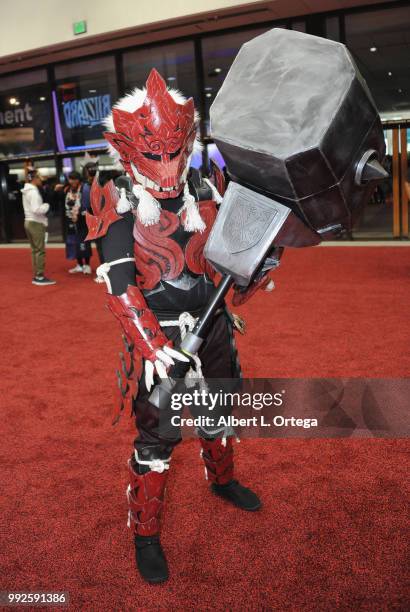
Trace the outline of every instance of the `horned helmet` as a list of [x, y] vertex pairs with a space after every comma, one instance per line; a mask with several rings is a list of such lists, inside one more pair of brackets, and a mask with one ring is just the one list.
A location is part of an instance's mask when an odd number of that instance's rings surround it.
[[156, 199], [175, 198], [180, 194], [186, 184], [190, 161], [194, 148], [200, 151], [200, 144], [197, 138], [198, 116], [194, 108], [193, 98], [186, 99], [178, 90], [168, 89], [165, 81], [156, 70], [152, 68], [144, 89], [137, 88], [118, 101], [114, 106], [111, 113], [104, 121], [108, 131], [103, 134], [109, 144], [110, 153], [121, 163], [135, 185], [140, 185]]

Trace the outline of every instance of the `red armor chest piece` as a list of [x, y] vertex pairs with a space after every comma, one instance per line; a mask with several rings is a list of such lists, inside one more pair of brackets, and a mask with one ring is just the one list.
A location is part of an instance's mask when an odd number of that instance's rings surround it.
[[185, 266], [194, 274], [207, 274], [210, 279], [214, 278], [216, 272], [205, 259], [203, 253], [204, 247], [216, 217], [217, 211], [215, 201], [204, 201], [199, 203], [201, 215], [206, 225], [205, 231], [192, 233], [184, 249], [172, 236], [179, 226], [181, 221], [178, 215], [165, 209], [161, 210], [160, 222], [151, 226], [144, 226], [137, 218], [134, 227], [134, 250], [136, 265], [139, 272], [137, 276], [137, 283], [140, 288], [146, 290], [154, 289], [161, 280], [170, 280], [178, 278]]

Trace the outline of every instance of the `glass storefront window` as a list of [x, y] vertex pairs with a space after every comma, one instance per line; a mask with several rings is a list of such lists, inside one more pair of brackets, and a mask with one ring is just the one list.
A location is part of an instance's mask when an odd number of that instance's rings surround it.
[[187, 41], [140, 49], [138, 49], [124, 53], [123, 57], [124, 77], [125, 86], [127, 93], [136, 87], [141, 88], [145, 86], [146, 80], [152, 68], [156, 68], [170, 87], [180, 90], [186, 98], [193, 97], [197, 106], [198, 104], [196, 82], [194, 46], [193, 41]]
[[296, 21], [291, 23], [291, 29], [297, 31], [305, 33], [306, 31], [306, 22], [304, 21]]
[[[403, 122], [410, 119], [410, 56], [408, 52], [410, 13], [410, 5], [380, 10], [369, 11], [345, 16], [346, 43], [369, 87], [383, 121]], [[355, 237], [399, 237], [401, 232], [409, 233], [404, 227], [399, 226], [407, 206], [402, 189], [404, 178], [401, 171], [402, 164], [407, 166], [407, 159], [402, 159], [408, 152], [400, 150], [399, 129], [386, 130], [387, 155], [385, 161], [391, 176], [378, 187], [372, 199], [365, 210], [361, 221], [355, 231]], [[392, 156], [397, 159], [392, 164]]]
[[393, 220], [393, 197], [392, 164], [391, 148], [388, 147], [392, 140], [392, 135], [391, 130], [385, 130], [386, 150], [386, 157], [383, 163], [384, 167], [389, 172], [390, 177], [378, 185], [373, 195], [365, 208], [361, 218], [357, 223], [354, 229], [354, 236], [357, 238], [365, 238], [382, 239], [391, 236]]
[[100, 147], [105, 143], [102, 134], [104, 130], [102, 122], [110, 111], [113, 104], [117, 98], [117, 88], [114, 57], [110, 56], [86, 61], [74, 62], [57, 66], [55, 70], [56, 82], [56, 92], [53, 92], [53, 102], [55, 118], [57, 147], [59, 151], [74, 151], [86, 148], [90, 149]]
[[207, 149], [208, 157], [209, 159], [215, 161], [216, 163], [219, 167], [221, 169], [225, 168], [225, 161], [222, 155], [217, 147], [215, 143], [211, 143], [207, 145]]
[[326, 38], [335, 41], [340, 42], [340, 30], [339, 17], [332, 16], [327, 18], [325, 22], [326, 32]]
[[50, 95], [47, 80], [47, 70], [37, 70], [9, 76], [0, 77], [0, 157], [4, 158], [50, 152], [54, 149], [54, 140], [53, 131], [50, 125]]
[[382, 118], [400, 120], [410, 118], [410, 55], [408, 51], [409, 40], [410, 6], [348, 15], [345, 18], [346, 44], [353, 55], [373, 95]]
[[86, 156], [82, 157], [78, 157], [72, 158], [72, 162], [70, 167], [68, 171], [74, 170], [80, 172], [82, 175], [84, 167], [88, 162], [93, 161], [97, 162], [100, 171], [111, 170], [120, 168], [119, 164], [115, 165], [113, 159], [107, 154], [98, 154], [91, 157]]
[[206, 131], [209, 135], [209, 109], [225, 78], [229, 69], [233, 62], [241, 46], [253, 38], [272, 28], [268, 27], [262, 28], [257, 28], [249, 30], [204, 38], [202, 42], [202, 48], [204, 67], [204, 77], [205, 113]]

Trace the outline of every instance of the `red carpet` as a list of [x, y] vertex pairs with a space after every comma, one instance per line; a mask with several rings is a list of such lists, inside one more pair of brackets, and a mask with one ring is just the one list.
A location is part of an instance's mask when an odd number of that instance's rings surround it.
[[[115, 429], [110, 423], [119, 330], [104, 306], [104, 288], [83, 277], [70, 277], [62, 250], [47, 251], [48, 273], [60, 282], [53, 288], [32, 287], [29, 250], [0, 249], [2, 298], [1, 305], [1, 448], [2, 494], [1, 590], [65, 590], [71, 594], [71, 610], [408, 610], [405, 585], [407, 443], [402, 440], [282, 440], [244, 441], [237, 446], [237, 473], [263, 497], [264, 507], [259, 514], [244, 515], [208, 494], [195, 440], [183, 443], [175, 452], [168, 490], [163, 537], [173, 575], [167, 584], [153, 587], [143, 584], [133, 569], [133, 551], [125, 521], [126, 464], [134, 434], [127, 418]], [[248, 336], [239, 341], [243, 366], [247, 375], [286, 377], [337, 376], [409, 377], [410, 370], [410, 248], [350, 248], [340, 247], [287, 252], [276, 278], [276, 292], [256, 298], [241, 310], [248, 320]]]

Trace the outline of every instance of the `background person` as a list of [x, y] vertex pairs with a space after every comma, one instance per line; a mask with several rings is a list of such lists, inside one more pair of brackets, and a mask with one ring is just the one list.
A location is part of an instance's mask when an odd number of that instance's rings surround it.
[[23, 170], [24, 170], [24, 178], [26, 182], [28, 179], [28, 175], [29, 173], [33, 173], [35, 170], [35, 166], [31, 158], [27, 158], [26, 160], [25, 158]]
[[67, 259], [77, 258], [77, 265], [68, 272], [72, 274], [78, 273], [91, 274], [90, 260], [92, 255], [91, 244], [85, 241], [88, 231], [85, 219], [85, 213], [87, 209], [87, 199], [83, 200], [83, 186], [81, 180], [81, 176], [78, 172], [74, 171], [69, 174], [65, 200], [65, 209], [67, 221], [66, 250]]
[[48, 223], [46, 215], [49, 209], [49, 203], [44, 203], [40, 191], [42, 184], [42, 179], [36, 170], [27, 173], [27, 182], [21, 191], [22, 195], [25, 220], [24, 226], [32, 251], [32, 262], [34, 275], [32, 283], [39, 286], [46, 285], [54, 285], [56, 282], [44, 276], [45, 260], [45, 236]]

